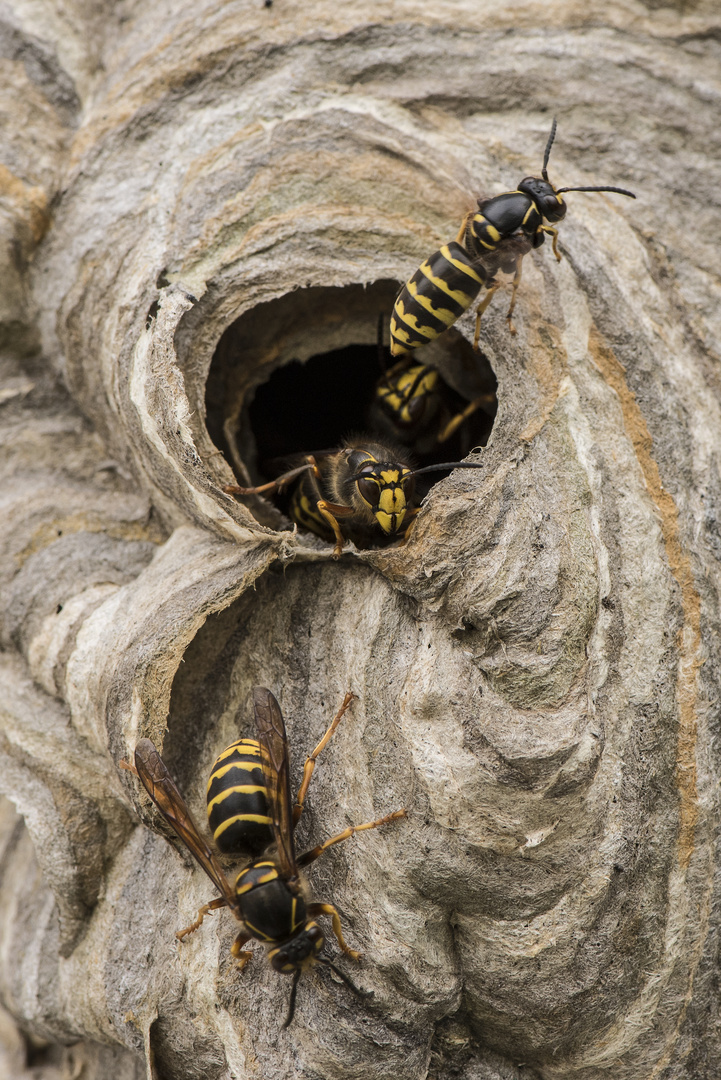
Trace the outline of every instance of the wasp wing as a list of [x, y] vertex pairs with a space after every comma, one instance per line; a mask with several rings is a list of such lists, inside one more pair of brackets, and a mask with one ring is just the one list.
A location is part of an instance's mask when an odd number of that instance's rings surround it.
[[138, 775], [148, 794], [160, 812], [204, 870], [231, 909], [237, 909], [237, 898], [216, 856], [202, 837], [186, 804], [170, 775], [157, 749], [151, 740], [144, 738], [137, 743], [134, 758]]
[[263, 767], [274, 836], [278, 851], [277, 857], [281, 876], [287, 879], [295, 878], [298, 874], [293, 840], [292, 819], [287, 738], [281, 710], [273, 694], [265, 687], [255, 687], [253, 693], [255, 721], [258, 739], [263, 751]]

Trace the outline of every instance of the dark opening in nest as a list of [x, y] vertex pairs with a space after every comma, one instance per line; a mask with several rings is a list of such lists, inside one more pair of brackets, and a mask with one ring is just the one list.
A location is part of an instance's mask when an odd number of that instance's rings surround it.
[[[376, 390], [383, 380], [392, 380], [403, 365], [391, 358], [388, 346], [388, 319], [398, 287], [396, 282], [381, 282], [366, 288], [303, 289], [251, 310], [230, 326], [219, 343], [210, 372], [206, 398], [208, 427], [213, 440], [226, 456], [241, 486], [251, 486], [270, 481], [294, 464], [294, 456], [338, 448], [347, 438], [365, 435], [388, 446], [396, 460], [413, 467], [463, 459], [474, 448], [487, 444], [496, 411], [496, 379], [484, 354], [476, 353], [461, 334], [451, 329], [434, 342], [414, 352], [406, 362], [408, 367], [429, 366], [439, 373], [431, 419], [422, 431], [405, 429], [379, 405]], [[266, 526], [287, 527], [288, 496], [271, 495], [267, 500], [255, 495], [244, 499], [252, 513]], [[483, 403], [442, 443], [436, 438], [447, 422], [480, 397]], [[418, 494], [421, 498], [446, 472], [419, 477]], [[379, 348], [377, 337], [379, 316], [384, 320], [384, 345]]]

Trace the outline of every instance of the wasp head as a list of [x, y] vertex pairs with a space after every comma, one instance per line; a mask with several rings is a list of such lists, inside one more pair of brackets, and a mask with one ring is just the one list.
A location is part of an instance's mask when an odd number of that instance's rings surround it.
[[412, 482], [411, 471], [400, 463], [380, 462], [367, 459], [354, 473], [353, 479], [361, 508], [370, 513], [384, 533], [390, 535], [399, 531], [407, 511], [407, 504], [412, 488], [406, 489]]
[[323, 948], [324, 936], [317, 922], [312, 921], [305, 924], [302, 929], [291, 938], [269, 952], [268, 957], [272, 966], [276, 971], [287, 974], [301, 971], [313, 963]]
[[355, 479], [358, 494], [363, 503], [371, 513], [382, 530], [388, 535], [399, 532], [407, 510], [407, 497], [405, 486], [411, 480], [409, 472], [405, 467], [391, 463], [378, 463], [373, 466], [366, 466]]
[[542, 173], [542, 178], [534, 177], [526, 177], [518, 186], [518, 190], [528, 195], [534, 202], [540, 214], [548, 221], [553, 223], [561, 220], [565, 216], [567, 208], [561, 194], [570, 191], [599, 192], [612, 192], [636, 199], [635, 194], [625, 189], [609, 186], [589, 186], [554, 189], [548, 179], [547, 166], [557, 127], [557, 122], [554, 118], [544, 154]]
[[526, 194], [532, 199], [543, 218], [552, 223], [559, 221], [565, 216], [567, 209], [566, 203], [547, 180], [536, 177], [525, 177], [518, 186], [518, 190]]

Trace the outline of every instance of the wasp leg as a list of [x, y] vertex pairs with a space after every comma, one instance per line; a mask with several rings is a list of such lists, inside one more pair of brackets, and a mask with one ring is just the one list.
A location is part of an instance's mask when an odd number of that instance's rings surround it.
[[464, 242], [469, 221], [472, 219], [476, 211], [469, 211], [464, 217], [462, 224], [455, 242], [464, 246]]
[[225, 493], [238, 495], [257, 494], [275, 490], [281, 491], [285, 486], [304, 472], [313, 471], [316, 476], [320, 476], [315, 460], [311, 457], [306, 463], [280, 476], [273, 481], [256, 487], [244, 487], [237, 485], [224, 485], [222, 489]]
[[478, 351], [478, 344], [480, 333], [480, 329], [481, 319], [483, 314], [489, 305], [495, 292], [499, 288], [499, 283], [493, 283], [489, 287], [485, 297], [478, 307], [476, 314], [476, 321], [473, 346], [474, 351]]
[[210, 912], [221, 908], [227, 906], [227, 901], [222, 897], [214, 900], [200, 908], [195, 922], [189, 926], [180, 931], [176, 932], [176, 939], [181, 940], [186, 936], [196, 931], [201, 925], [206, 915]]
[[562, 256], [558, 250], [557, 245], [558, 230], [556, 228], [546, 225], [541, 226], [541, 231], [552, 235], [553, 238], [552, 243], [552, 249], [555, 256], [558, 261], [562, 261]]
[[506, 317], [510, 333], [514, 335], [517, 332], [512, 320], [512, 315], [515, 307], [517, 291], [521, 280], [522, 270], [522, 255], [517, 259], [516, 269], [512, 284], [512, 295], [510, 305]]
[[484, 405], [488, 404], [494, 399], [494, 395], [485, 394], [475, 399], [461, 412], [451, 419], [441, 431], [437, 437], [437, 441], [439, 444], [448, 440], [456, 431], [467, 418]]
[[387, 378], [389, 379], [401, 373], [412, 365], [413, 357], [411, 353], [403, 357], [384, 373]]
[[129, 763], [125, 760], [121, 759], [118, 764], [120, 768], [130, 772], [139, 778], [139, 775], [137, 769], [134, 765]]
[[346, 943], [343, 937], [341, 923], [339, 914], [334, 906], [330, 904], [319, 903], [315, 903], [307, 906], [307, 914], [312, 918], [322, 915], [332, 915], [332, 928], [339, 945], [343, 952], [355, 961], [361, 960], [362, 954], [350, 948]]
[[322, 844], [298, 857], [297, 862], [299, 866], [304, 866], [314, 861], [328, 848], [349, 838], [361, 831], [373, 829], [397, 819], [407, 817], [407, 811], [403, 809], [394, 812], [379, 819], [359, 825], [349, 827], [339, 834], [327, 840]]
[[301, 816], [305, 799], [311, 778], [314, 771], [316, 759], [328, 743], [333, 735], [343, 716], [356, 696], [349, 692], [345, 696], [343, 701], [331, 724], [318, 744], [307, 758], [304, 766], [302, 782], [297, 795], [296, 802], [293, 809], [293, 827], [296, 825]]
[[253, 936], [244, 931], [238, 934], [231, 947], [231, 954], [234, 959], [238, 961], [239, 971], [244, 968], [252, 957], [252, 952], [242, 949], [242, 946], [246, 944]]
[[352, 508], [328, 502], [320, 499], [317, 503], [317, 510], [331, 527], [336, 538], [336, 543], [333, 552], [333, 558], [338, 559], [341, 555], [345, 539], [341, 531], [337, 518], [339, 516], [343, 517], [352, 516], [354, 512]]

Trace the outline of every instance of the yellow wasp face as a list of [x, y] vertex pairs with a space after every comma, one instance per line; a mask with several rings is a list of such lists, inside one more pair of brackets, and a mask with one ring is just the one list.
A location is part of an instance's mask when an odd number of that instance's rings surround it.
[[366, 460], [356, 475], [355, 481], [359, 495], [374, 516], [381, 529], [388, 535], [398, 532], [403, 522], [407, 509], [406, 485], [411, 481], [411, 474], [409, 469], [396, 464], [374, 462]]

